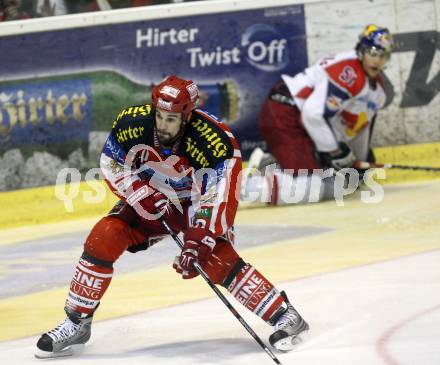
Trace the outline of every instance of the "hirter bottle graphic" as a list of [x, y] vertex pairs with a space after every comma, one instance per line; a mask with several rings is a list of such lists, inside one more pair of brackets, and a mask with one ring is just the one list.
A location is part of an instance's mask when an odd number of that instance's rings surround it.
[[[87, 143], [90, 131], [110, 131], [115, 116], [124, 108], [131, 105], [145, 104], [151, 102], [151, 90], [154, 84], [143, 84], [133, 81], [121, 74], [113, 71], [96, 71], [82, 73], [0, 82], [0, 152], [17, 147], [27, 151], [40, 150], [50, 147], [59, 146], [54, 150], [66, 152], [71, 151], [73, 147]], [[228, 123], [234, 123], [238, 118], [238, 97], [236, 85], [232, 80], [221, 83], [199, 84], [201, 96], [199, 107], [218, 117]]]

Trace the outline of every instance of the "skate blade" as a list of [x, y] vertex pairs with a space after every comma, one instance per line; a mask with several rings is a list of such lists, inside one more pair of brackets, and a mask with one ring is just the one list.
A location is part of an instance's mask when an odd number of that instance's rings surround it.
[[305, 331], [296, 336], [289, 336], [282, 339], [281, 339], [275, 343], [274, 343], [273, 347], [277, 350], [283, 352], [287, 352], [298, 349], [304, 341], [308, 334], [308, 331]]
[[39, 349], [37, 349], [34, 355], [36, 359], [50, 359], [63, 357], [67, 357], [79, 354], [84, 350], [85, 345], [83, 344], [77, 344], [68, 347], [60, 351], [55, 352], [43, 351]]

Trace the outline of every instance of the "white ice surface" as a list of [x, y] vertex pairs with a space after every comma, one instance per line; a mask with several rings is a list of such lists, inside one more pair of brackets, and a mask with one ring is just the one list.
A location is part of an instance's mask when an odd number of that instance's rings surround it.
[[[276, 354], [283, 365], [374, 365], [378, 364], [401, 365], [440, 365], [440, 250], [425, 253], [321, 275], [282, 284], [280, 288], [285, 289], [293, 303], [310, 324], [311, 330], [304, 344], [295, 351], [287, 354]], [[210, 299], [194, 302], [94, 324], [92, 338], [82, 354], [74, 357], [52, 360], [54, 364], [78, 364], [211, 365], [237, 365], [274, 364], [220, 301], [215, 297]], [[0, 364], [35, 364], [43, 362], [32, 357], [37, 338], [31, 338], [0, 343]], [[271, 330], [266, 324], [240, 308], [239, 304], [229, 297], [234, 305], [266, 343]]]

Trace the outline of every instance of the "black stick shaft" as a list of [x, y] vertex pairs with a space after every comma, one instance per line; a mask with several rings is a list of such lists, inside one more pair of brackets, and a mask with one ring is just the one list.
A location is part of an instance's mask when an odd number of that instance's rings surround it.
[[[223, 294], [212, 282], [197, 262], [195, 262], [194, 266], [198, 273], [202, 276], [205, 281], [211, 288], [231, 312], [243, 326], [255, 340], [276, 364], [282, 365], [278, 358], [274, 354], [264, 343], [252, 328], [248, 324], [232, 305], [226, 298]], [[172, 237], [178, 246], [182, 249], [183, 247], [183, 243], [174, 231], [170, 227], [164, 219], [160, 217], [161, 222], [164, 227]]]
[[440, 167], [430, 166], [416, 166], [408, 165], [394, 164], [386, 163], [382, 164], [376, 163], [371, 163], [363, 161], [359, 164], [358, 168], [363, 169], [377, 168], [394, 169], [409, 170], [418, 171], [439, 172], [440, 172]]
[[390, 164], [389, 164], [385, 164], [384, 167], [386, 168], [397, 169], [408, 170], [421, 171], [440, 172], [440, 167], [419, 166], [402, 165]]

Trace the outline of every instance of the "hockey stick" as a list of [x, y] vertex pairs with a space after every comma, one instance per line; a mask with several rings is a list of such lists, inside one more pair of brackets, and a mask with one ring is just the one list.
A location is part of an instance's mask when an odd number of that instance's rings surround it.
[[385, 164], [380, 167], [394, 169], [410, 170], [419, 171], [440, 172], [440, 167], [436, 167], [418, 166], [401, 165], [389, 164]]
[[440, 167], [417, 166], [406, 165], [392, 164], [379, 164], [366, 162], [362, 161], [356, 166], [362, 169], [376, 168], [395, 169], [407, 170], [422, 171], [436, 172], [440, 172]]
[[[249, 333], [255, 340], [271, 358], [276, 364], [282, 365], [281, 363], [271, 350], [269, 349], [255, 332], [242, 317], [236, 310], [232, 305], [210, 279], [197, 262], [195, 262], [194, 266], [197, 272], [202, 276], [205, 281], [231, 312]], [[178, 246], [182, 249], [183, 247], [183, 243], [177, 235], [171, 228], [167, 223], [161, 215], [160, 220], [164, 227], [172, 237]]]

